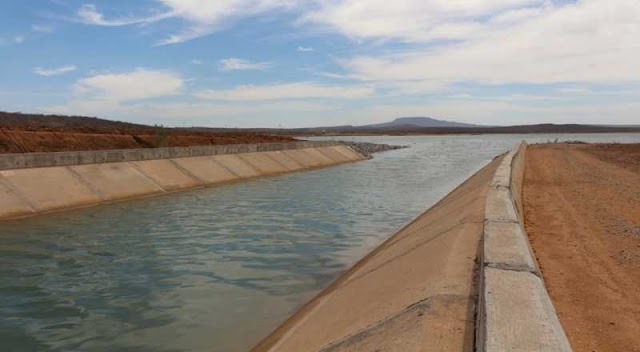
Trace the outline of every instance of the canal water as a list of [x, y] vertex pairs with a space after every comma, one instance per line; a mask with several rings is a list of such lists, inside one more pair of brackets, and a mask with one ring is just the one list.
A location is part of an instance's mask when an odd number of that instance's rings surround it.
[[640, 142], [640, 134], [601, 134], [597, 135], [504, 135], [393, 137], [346, 137], [342, 139], [407, 145], [411, 148], [378, 154], [371, 160], [308, 172], [254, 180], [247, 182], [17, 220], [0, 222], [0, 351], [246, 351], [299, 307], [382, 241], [428, 208], [497, 155], [509, 149], [520, 139], [538, 142], [561, 140], [579, 140], [599, 142]]

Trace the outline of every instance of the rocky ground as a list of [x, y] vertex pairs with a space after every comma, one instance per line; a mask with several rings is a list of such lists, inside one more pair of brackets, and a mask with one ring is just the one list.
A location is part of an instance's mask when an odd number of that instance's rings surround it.
[[601, 145], [579, 144], [532, 145], [527, 152], [524, 188], [525, 225], [547, 286], [563, 326], [575, 351], [640, 351], [640, 242], [640, 144], [617, 144]]
[[404, 148], [408, 148], [408, 146], [401, 146], [395, 145], [381, 144], [362, 142], [344, 142], [360, 153], [365, 156], [371, 158], [373, 153], [377, 153], [392, 150], [400, 149]]

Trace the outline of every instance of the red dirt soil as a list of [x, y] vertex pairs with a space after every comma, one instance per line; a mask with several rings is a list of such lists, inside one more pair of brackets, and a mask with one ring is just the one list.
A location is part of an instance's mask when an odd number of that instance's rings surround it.
[[95, 150], [106, 149], [128, 149], [166, 147], [178, 147], [229, 144], [268, 143], [296, 141], [291, 137], [287, 136], [235, 131], [229, 132], [196, 131], [188, 129], [179, 129], [147, 126], [87, 117], [34, 115], [0, 112], [0, 153], [54, 152], [63, 151]]
[[575, 351], [640, 351], [640, 144], [630, 145], [536, 145], [529, 147], [527, 153], [524, 188], [525, 225], [547, 286], [563, 326]]
[[274, 136], [246, 133], [218, 133], [196, 132], [167, 132], [166, 138], [161, 135], [143, 131], [139, 132], [132, 131], [119, 134], [105, 133], [77, 133], [60, 131], [56, 132], [42, 131], [23, 131], [0, 128], [0, 153], [13, 153], [46, 152], [112, 149], [129, 149], [163, 147], [179, 147], [226, 144], [268, 143], [283, 142], [293, 142], [293, 138], [285, 136]]

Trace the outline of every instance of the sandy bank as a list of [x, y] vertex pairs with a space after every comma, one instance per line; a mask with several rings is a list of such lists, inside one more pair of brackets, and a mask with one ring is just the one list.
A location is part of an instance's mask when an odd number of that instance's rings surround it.
[[640, 145], [544, 145], [529, 147], [527, 152], [524, 187], [525, 225], [549, 292], [564, 328], [575, 351], [640, 351], [640, 242]]

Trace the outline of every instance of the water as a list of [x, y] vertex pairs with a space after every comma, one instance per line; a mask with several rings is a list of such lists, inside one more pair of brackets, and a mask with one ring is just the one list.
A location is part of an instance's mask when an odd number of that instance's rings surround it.
[[561, 140], [640, 142], [640, 134], [609, 134], [605, 135], [534, 135], [403, 137], [347, 137], [343, 139], [410, 145], [411, 148], [379, 154], [372, 160], [325, 169], [139, 200], [0, 223], [0, 351], [123, 351], [243, 351], [250, 348], [298, 307], [327, 285], [363, 255], [436, 202], [495, 156], [512, 147], [516, 141], [525, 138], [531, 142]]

